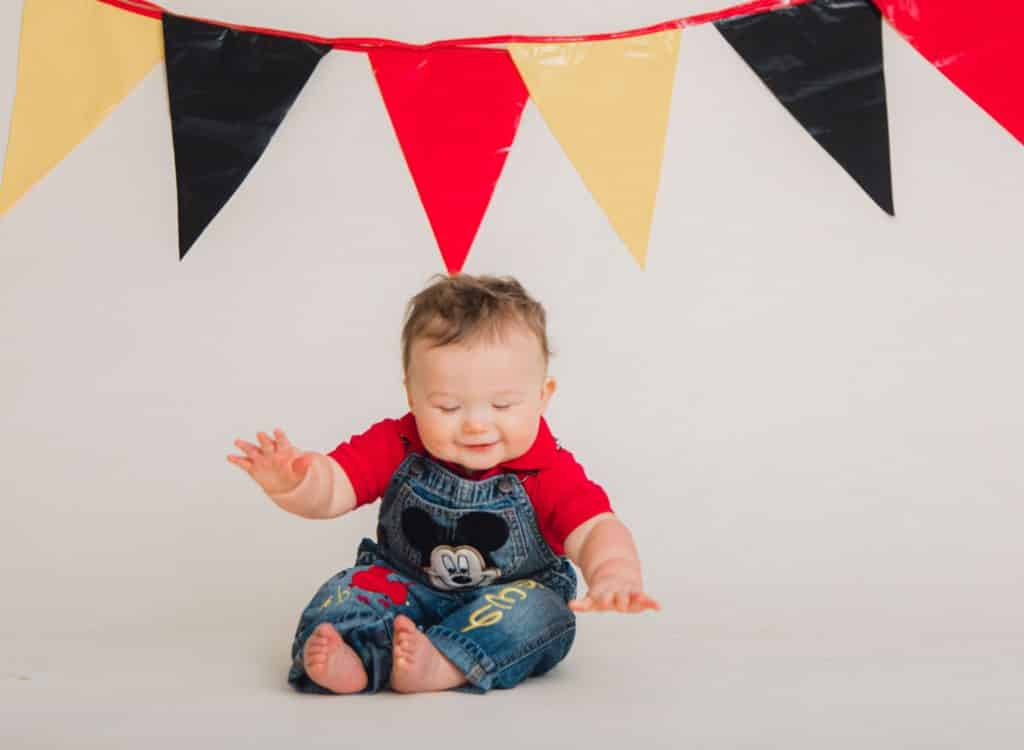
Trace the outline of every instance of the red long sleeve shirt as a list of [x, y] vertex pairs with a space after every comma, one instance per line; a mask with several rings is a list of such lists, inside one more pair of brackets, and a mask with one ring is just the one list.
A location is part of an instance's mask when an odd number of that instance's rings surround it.
[[[521, 456], [483, 471], [470, 472], [455, 464], [430, 457], [456, 474], [475, 481], [483, 480], [502, 473], [512, 472], [520, 479], [532, 503], [541, 533], [556, 554], [563, 555], [565, 538], [581, 524], [598, 514], [611, 511], [610, 502], [603, 488], [588, 478], [583, 469], [570, 452], [562, 448], [551, 434], [546, 422], [542, 417], [537, 437], [529, 450]], [[411, 412], [399, 419], [385, 419], [373, 425], [366, 431], [342, 443], [329, 454], [346, 473], [356, 493], [357, 507], [374, 501], [383, 495], [392, 476], [407, 453], [402, 437], [409, 441], [409, 452], [428, 454], [419, 437], [414, 416]]]

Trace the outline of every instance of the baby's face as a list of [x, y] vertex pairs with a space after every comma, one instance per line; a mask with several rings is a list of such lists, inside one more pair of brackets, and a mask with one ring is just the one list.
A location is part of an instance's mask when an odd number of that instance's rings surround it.
[[424, 446], [435, 457], [458, 464], [469, 470], [484, 470], [523, 455], [532, 445], [538, 432], [540, 419], [555, 388], [555, 380], [546, 376], [546, 367], [540, 343], [526, 328], [509, 326], [500, 341], [481, 340], [437, 346], [428, 339], [416, 339], [411, 346], [409, 370], [406, 379], [407, 396]]

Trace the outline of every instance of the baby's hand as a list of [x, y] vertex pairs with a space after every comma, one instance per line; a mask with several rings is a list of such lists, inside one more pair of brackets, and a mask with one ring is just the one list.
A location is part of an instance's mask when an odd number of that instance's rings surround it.
[[648, 609], [661, 610], [660, 604], [642, 591], [642, 586], [630, 576], [612, 573], [593, 580], [585, 597], [569, 601], [569, 608], [575, 612], [600, 611], [615, 611], [627, 613], [637, 613]]
[[648, 609], [660, 610], [661, 606], [657, 601], [642, 592], [608, 592], [601, 594], [596, 594], [591, 589], [584, 598], [568, 602], [570, 609], [576, 612], [601, 611], [616, 611], [626, 613], [638, 613]]
[[257, 446], [239, 439], [234, 441], [234, 445], [244, 452], [246, 457], [231, 455], [227, 457], [228, 461], [242, 468], [269, 494], [281, 494], [289, 492], [300, 484], [313, 460], [313, 454], [302, 455], [296, 450], [282, 430], [274, 429], [275, 440], [262, 431], [256, 435], [261, 445]]

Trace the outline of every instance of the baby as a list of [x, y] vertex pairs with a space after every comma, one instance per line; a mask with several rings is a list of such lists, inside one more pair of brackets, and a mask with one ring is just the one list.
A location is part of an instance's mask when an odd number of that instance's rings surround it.
[[[512, 687], [526, 678], [547, 672], [567, 655], [575, 635], [575, 612], [602, 611], [639, 612], [661, 606], [644, 592], [640, 564], [630, 531], [612, 514], [607, 495], [554, 438], [542, 416], [557, 385], [547, 373], [549, 355], [544, 310], [514, 279], [461, 274], [437, 279], [409, 302], [402, 334], [404, 381], [410, 412], [400, 419], [382, 420], [326, 455], [297, 451], [282, 430], [257, 434], [259, 445], [235, 440], [243, 455], [227, 459], [247, 472], [281, 508], [307, 518], [334, 518], [382, 497], [375, 542], [364, 538], [353, 566], [335, 575], [320, 588], [301, 615], [294, 640], [289, 682], [299, 690], [342, 694], [390, 689], [405, 693], [460, 689], [476, 692]], [[581, 569], [589, 590], [584, 598], [576, 598], [576, 575], [569, 559]]]

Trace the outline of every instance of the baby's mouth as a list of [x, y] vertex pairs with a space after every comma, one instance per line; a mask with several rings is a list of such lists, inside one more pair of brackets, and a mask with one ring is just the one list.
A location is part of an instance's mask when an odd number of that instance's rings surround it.
[[463, 444], [463, 447], [473, 451], [482, 451], [492, 447], [497, 444], [497, 440], [493, 442], [478, 444]]

